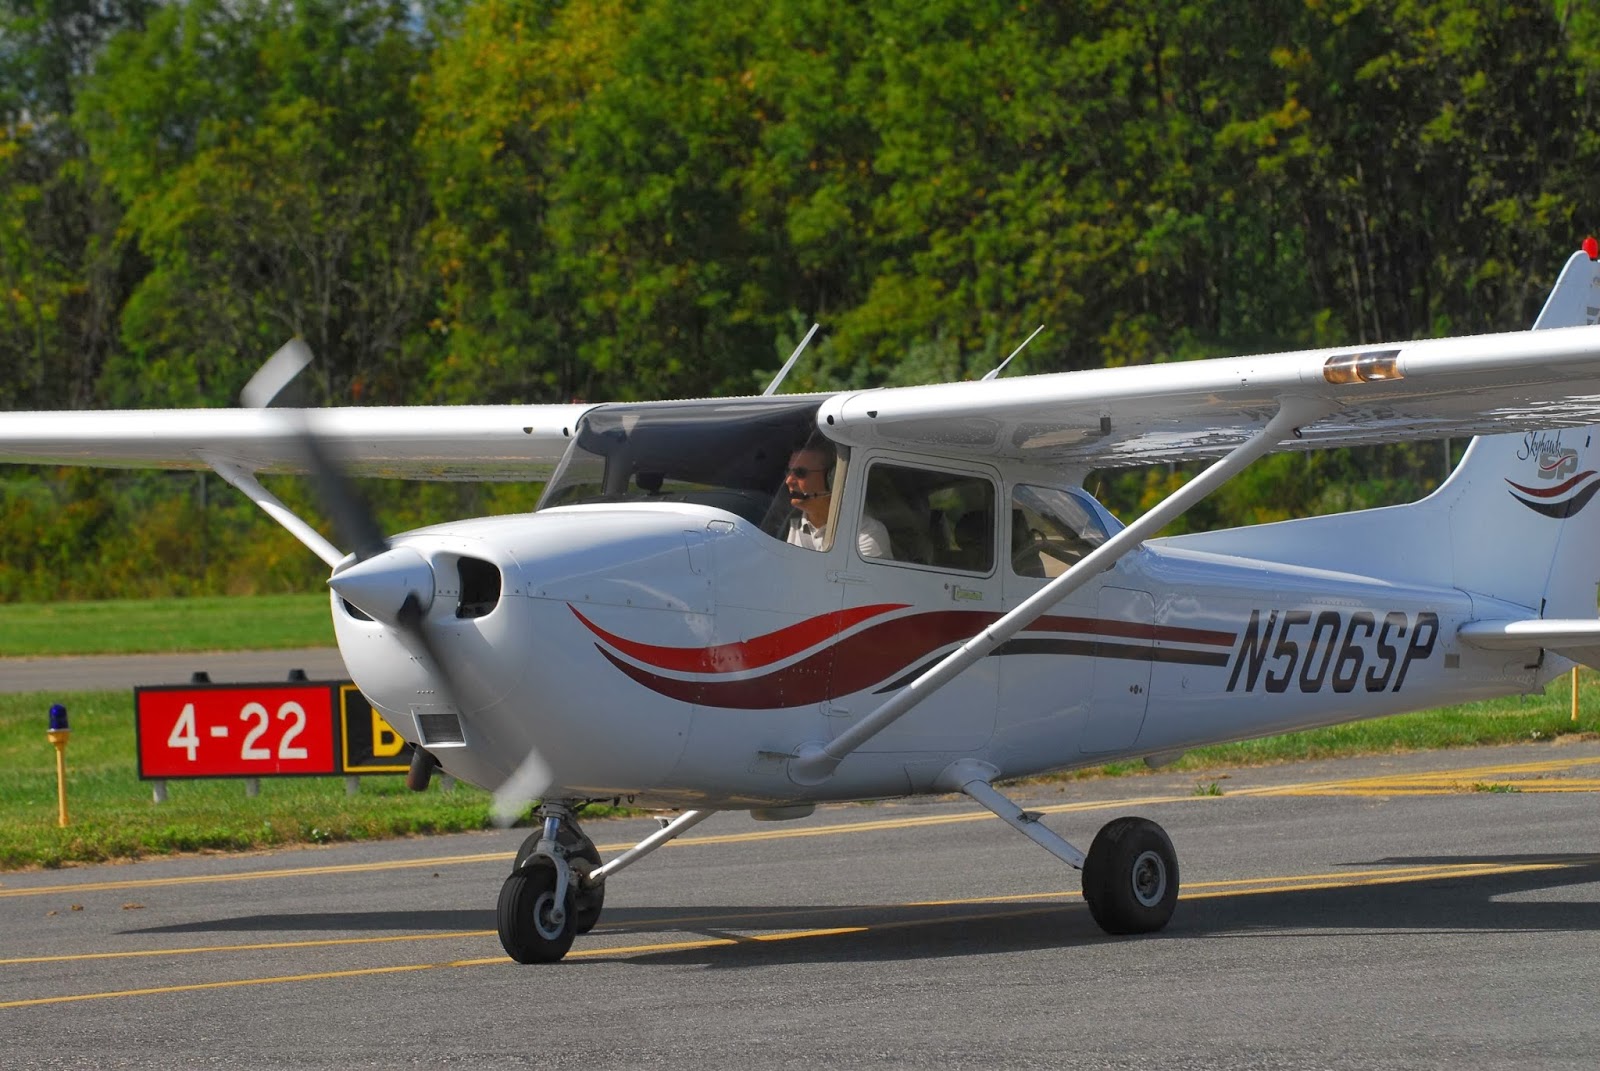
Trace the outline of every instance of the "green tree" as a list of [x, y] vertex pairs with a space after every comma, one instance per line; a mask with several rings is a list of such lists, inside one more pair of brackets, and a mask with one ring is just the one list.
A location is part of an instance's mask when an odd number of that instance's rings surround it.
[[121, 212], [105, 191], [72, 120], [79, 88], [112, 33], [141, 26], [154, 5], [150, 0], [91, 1], [4, 0], [0, 5], [0, 373], [0, 408], [82, 406], [92, 403], [99, 371], [115, 348], [117, 312], [141, 266], [118, 234]]
[[81, 96], [79, 114], [95, 158], [127, 208], [127, 226], [153, 265], [122, 312], [125, 355], [108, 370], [108, 393], [124, 404], [227, 403], [262, 359], [292, 334], [306, 338], [320, 357], [311, 375], [320, 400], [403, 400], [421, 377], [421, 334], [433, 293], [421, 265], [419, 236], [432, 211], [415, 161], [412, 80], [424, 68], [430, 45], [408, 4], [380, 0], [358, 3], [197, 0], [163, 8], [143, 31], [118, 36]]

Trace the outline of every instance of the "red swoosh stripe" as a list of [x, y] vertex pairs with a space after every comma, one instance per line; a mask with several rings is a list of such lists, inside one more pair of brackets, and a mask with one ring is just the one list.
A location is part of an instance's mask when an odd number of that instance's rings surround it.
[[[966, 641], [1002, 615], [971, 611], [934, 611], [883, 621], [781, 669], [757, 677], [738, 680], [687, 680], [664, 676], [627, 662], [597, 643], [596, 648], [621, 671], [646, 688], [679, 701], [715, 707], [742, 709], [770, 709], [808, 705], [868, 688], [946, 646]], [[1032, 629], [1232, 647], [1235, 633], [1073, 617], [1043, 617]], [[714, 649], [646, 648], [682, 652]], [[602, 631], [585, 621], [599, 635]]]
[[653, 691], [681, 701], [723, 708], [764, 709], [808, 705], [866, 688], [937, 648], [966, 639], [999, 616], [961, 611], [937, 611], [880, 622], [842, 642], [816, 652], [798, 662], [759, 677], [728, 681], [683, 680], [662, 676], [625, 662], [597, 644], [602, 654], [627, 675]]
[[1528, 488], [1507, 479], [1506, 482], [1513, 488], [1529, 496], [1540, 498], [1552, 498], [1567, 492], [1581, 482], [1594, 475], [1596, 470], [1587, 470], [1553, 487], [1541, 489]]
[[590, 631], [629, 657], [659, 669], [687, 673], [725, 673], [759, 668], [790, 657], [870, 618], [904, 608], [909, 604], [879, 604], [832, 612], [745, 641], [700, 648], [658, 646], [627, 640], [598, 626], [569, 604], [569, 608]]

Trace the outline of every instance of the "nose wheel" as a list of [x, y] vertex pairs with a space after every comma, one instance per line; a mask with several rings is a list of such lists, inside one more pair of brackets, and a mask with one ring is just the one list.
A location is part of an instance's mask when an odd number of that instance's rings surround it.
[[500, 938], [505, 951], [517, 962], [525, 964], [558, 962], [568, 953], [577, 933], [573, 891], [570, 882], [562, 891], [556, 869], [543, 859], [538, 859], [508, 877], [503, 885], [497, 906], [497, 922]]
[[541, 829], [527, 838], [518, 850], [512, 872], [503, 884], [497, 907], [497, 927], [503, 948], [517, 963], [553, 963], [565, 957], [576, 936], [589, 932], [599, 921], [604, 901], [604, 882], [590, 877], [602, 862], [597, 848], [578, 826], [571, 807], [559, 802], [547, 802], [538, 809]]

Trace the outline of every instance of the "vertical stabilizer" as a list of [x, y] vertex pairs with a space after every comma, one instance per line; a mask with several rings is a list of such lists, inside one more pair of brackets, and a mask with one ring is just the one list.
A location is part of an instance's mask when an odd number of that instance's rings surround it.
[[[1600, 582], [1600, 504], [1593, 502], [1600, 489], [1600, 427], [1475, 438], [1453, 476], [1424, 505], [1447, 510], [1456, 587], [1525, 605], [1547, 618], [1595, 618], [1597, 586]], [[1600, 264], [1581, 251], [1570, 258], [1533, 327], [1541, 329], [1595, 324], [1600, 318]]]

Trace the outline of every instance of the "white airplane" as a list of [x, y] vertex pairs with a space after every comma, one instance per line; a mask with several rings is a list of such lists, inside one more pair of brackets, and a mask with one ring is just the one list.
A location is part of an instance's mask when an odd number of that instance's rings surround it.
[[[336, 639], [353, 681], [417, 751], [413, 788], [435, 767], [494, 791], [502, 815], [538, 800], [537, 821], [500, 893], [497, 926], [506, 951], [519, 962], [556, 962], [596, 922], [612, 875], [718, 810], [747, 809], [758, 819], [800, 819], [821, 803], [961, 791], [1081, 873], [1094, 920], [1111, 934], [1154, 932], [1169, 922], [1179, 890], [1179, 864], [1166, 832], [1143, 817], [1115, 818], [1083, 852], [1000, 793], [996, 782], [1136, 756], [1158, 766], [1190, 747], [1538, 689], [1575, 661], [1600, 666], [1600, 507], [1588, 508], [1600, 485], [1600, 252], [1591, 241], [1569, 260], [1533, 331], [833, 394], [627, 404], [290, 410], [265, 407], [309, 356], [293, 343], [257, 373], [239, 410], [12, 413], [0, 418], [0, 461], [213, 469], [268, 511], [328, 564]], [[1269, 451], [1479, 435], [1444, 486], [1416, 504], [1162, 539], [1157, 530]], [[548, 480], [536, 513], [455, 521], [385, 538], [344, 488], [341, 471], [390, 477]], [[1089, 469], [1204, 458], [1215, 464], [1127, 526], [1081, 489]], [[586, 801], [618, 797], [682, 812], [641, 844], [604, 863], [575, 818]], [[259, 472], [320, 472], [347, 555], [288, 510], [255, 480]]]

